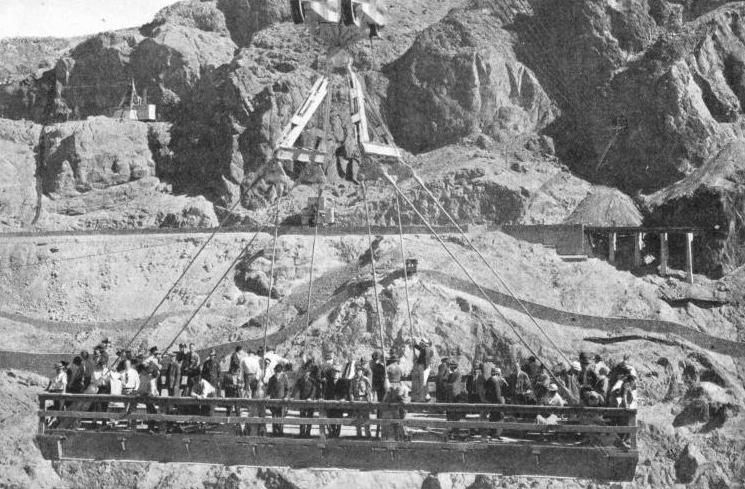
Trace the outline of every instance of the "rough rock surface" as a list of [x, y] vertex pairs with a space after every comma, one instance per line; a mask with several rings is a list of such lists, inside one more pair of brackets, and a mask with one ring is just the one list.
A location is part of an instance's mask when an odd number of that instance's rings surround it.
[[555, 114], [553, 104], [532, 72], [518, 61], [512, 46], [514, 40], [508, 32], [498, 27], [498, 21], [479, 8], [452, 10], [445, 18], [419, 35], [411, 48], [397, 61], [386, 67], [385, 72], [390, 78], [385, 107], [398, 144], [413, 152], [421, 152], [454, 142], [467, 135], [482, 132], [500, 139], [539, 132], [552, 122]]
[[234, 42], [239, 46], [244, 47], [249, 45], [254, 35], [261, 30], [276, 23], [291, 19], [289, 2], [272, 0], [217, 0], [217, 6], [225, 15], [227, 27]]
[[41, 133], [41, 126], [29, 122], [19, 121], [0, 120], [0, 182], [0, 228], [7, 226], [12, 227], [28, 225], [34, 221], [37, 205], [38, 197], [36, 185], [37, 151], [38, 143]]
[[209, 32], [214, 32], [223, 35], [229, 35], [224, 14], [217, 6], [217, 1], [190, 0], [175, 3], [164, 8], [157, 13], [151, 23], [147, 24], [142, 28], [148, 35], [152, 35], [152, 30], [161, 25], [168, 23], [197, 29]]
[[229, 62], [233, 57], [236, 47], [230, 38], [215, 33], [179, 25], [166, 24], [155, 29], [150, 37], [145, 38], [134, 50], [131, 63], [131, 68], [136, 80], [140, 80], [140, 89], [148, 88], [153, 95], [153, 102], [164, 103], [168, 108], [175, 105], [180, 98], [190, 93], [204, 72]]
[[41, 162], [42, 186], [45, 193], [69, 195], [73, 193], [105, 188], [150, 176], [155, 174], [155, 164], [150, 151], [148, 139], [148, 126], [144, 123], [130, 121], [122, 122], [104, 117], [99, 117], [84, 121], [58, 124], [46, 127], [42, 135], [42, 149]]

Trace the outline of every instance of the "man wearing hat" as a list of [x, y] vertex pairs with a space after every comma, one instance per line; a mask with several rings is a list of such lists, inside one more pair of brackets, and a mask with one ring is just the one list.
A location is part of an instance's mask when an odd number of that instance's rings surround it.
[[[366, 369], [364, 363], [360, 363], [356, 364], [354, 377], [349, 381], [348, 400], [356, 402], [372, 402], [373, 394], [373, 390], [371, 382], [366, 375]], [[357, 418], [361, 423], [370, 418], [370, 414], [369, 410], [365, 408], [356, 411]], [[365, 434], [367, 438], [371, 438], [371, 429], [369, 424], [365, 424]], [[362, 426], [357, 424], [356, 428], [358, 437], [362, 437]]]
[[[457, 360], [452, 358], [447, 362], [448, 372], [445, 382], [445, 403], [454, 403], [463, 402], [464, 392], [462, 379]], [[446, 419], [450, 421], [458, 421], [464, 418], [465, 414], [455, 411], [446, 411]], [[460, 435], [460, 429], [451, 429], [447, 436], [451, 438]]]
[[427, 402], [430, 398], [428, 390], [428, 385], [427, 381], [429, 376], [433, 356], [433, 352], [430, 341], [424, 338], [420, 338], [413, 344], [415, 360], [411, 375], [412, 386], [411, 397], [413, 402]]
[[381, 355], [379, 351], [373, 351], [372, 358], [370, 363], [371, 381], [375, 398], [377, 402], [383, 402], [385, 395], [385, 391], [386, 369], [382, 362]]
[[543, 402], [541, 404], [549, 406], [556, 406], [560, 407], [566, 405], [566, 401], [562, 398], [558, 392], [558, 387], [555, 383], [551, 383], [548, 388], [548, 394], [543, 398]]
[[595, 372], [594, 366], [586, 352], [581, 352], [579, 356], [579, 361], [581, 369], [579, 379], [581, 386], [592, 386], [596, 383], [597, 379]]
[[[270, 378], [266, 387], [266, 396], [270, 399], [285, 399], [289, 398], [289, 381], [282, 364], [277, 363], [274, 367], [274, 373]], [[271, 413], [273, 418], [282, 418], [286, 413], [286, 408], [283, 406], [276, 406], [270, 408]], [[283, 431], [284, 425], [280, 424], [272, 424], [272, 433], [276, 436], [283, 436]]]
[[[346, 399], [348, 394], [347, 384], [341, 377], [342, 367], [339, 365], [333, 365], [330, 371], [330, 376], [326, 381], [324, 388], [324, 399], [336, 401]], [[341, 425], [327, 425], [327, 434], [329, 438], [335, 438], [339, 437], [341, 430]], [[330, 409], [326, 412], [329, 418], [339, 418], [343, 417], [343, 410], [337, 409]]]
[[221, 387], [220, 376], [220, 366], [217, 357], [217, 353], [215, 349], [211, 349], [208, 357], [203, 364], [201, 370], [202, 378], [211, 384], [215, 389], [219, 397]]
[[446, 402], [446, 388], [445, 386], [447, 377], [449, 373], [448, 363], [449, 361], [449, 357], [445, 356], [441, 358], [441, 362], [438, 367], [438, 371], [436, 379], [436, 402]]

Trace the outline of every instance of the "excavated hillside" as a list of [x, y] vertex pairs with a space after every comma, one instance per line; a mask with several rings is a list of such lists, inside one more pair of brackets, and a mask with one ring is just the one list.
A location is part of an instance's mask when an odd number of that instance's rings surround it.
[[[692, 483], [692, 487], [736, 487], [745, 474], [741, 458], [731, 454], [742, 450], [745, 356], [738, 342], [745, 336], [745, 320], [739, 307], [700, 308], [693, 305], [671, 307], [660, 298], [661, 279], [643, 279], [618, 271], [599, 259], [570, 264], [542, 246], [522, 243], [498, 232], [479, 232], [470, 236], [528, 305], [561, 351], [556, 351], [501, 288], [494, 286], [489, 293], [522, 335], [550, 364], [561, 360], [560, 353], [575, 357], [579, 349], [598, 353], [613, 362], [629, 351], [641, 377], [641, 459], [633, 487], [669, 487], [676, 483]], [[114, 237], [15, 238], [1, 252], [12, 259], [0, 280], [0, 291], [6, 299], [0, 319], [0, 332], [8, 349], [57, 354], [44, 357], [47, 363], [93, 345], [106, 335], [118, 345], [128, 341], [206, 237], [158, 235], [146, 239]], [[269, 342], [292, 359], [303, 350], [318, 355], [331, 350], [342, 356], [367, 356], [379, 346], [366, 236], [321, 237], [317, 243], [310, 329], [305, 329], [311, 236], [280, 236], [273, 297], [270, 301]], [[433, 238], [410, 234], [403, 240], [408, 255], [419, 259], [419, 271], [409, 282], [413, 326], [434, 340], [437, 356], [457, 356], [465, 369], [477, 358], [493, 357], [503, 369], [509, 369], [514, 355], [524, 359], [528, 354], [504, 322], [483, 299]], [[306, 488], [328, 483], [343, 484], [347, 476], [337, 472], [177, 466], [147, 464], [63, 462], [51, 468], [34, 449], [25, 448], [7, 458], [4, 484], [85, 487], [182, 487], [185, 471], [197, 478], [188, 487], [222, 486], [255, 478], [273, 488], [279, 479]], [[263, 338], [270, 260], [260, 257], [236, 267], [179, 339], [196, 343], [201, 348], [239, 341], [258, 346]], [[252, 236], [221, 234], [214, 240], [135, 344], [139, 348], [168, 343]], [[397, 236], [376, 239], [380, 300], [386, 346], [403, 355], [404, 370], [411, 368], [410, 334]], [[40, 381], [17, 373], [2, 378], [3, 407], [14, 420], [4, 422], [13, 443], [28, 448], [33, 429], [17, 430], [9, 426], [33, 426], [33, 411], [17, 403], [41, 390]], [[436, 479], [442, 487], [469, 487], [475, 476], [367, 473], [354, 475], [360, 483], [430, 487]], [[483, 488], [526, 484], [530, 487], [611, 487], [584, 481], [482, 477]], [[446, 243], [483, 284], [494, 284], [493, 278], [454, 235]], [[272, 238], [269, 233], [257, 236], [252, 252], [270, 247]]]

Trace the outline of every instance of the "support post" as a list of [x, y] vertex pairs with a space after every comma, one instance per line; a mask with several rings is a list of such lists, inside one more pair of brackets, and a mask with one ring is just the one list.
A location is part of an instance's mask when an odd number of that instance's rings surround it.
[[617, 241], [617, 234], [614, 230], [609, 233], [609, 256], [608, 260], [610, 264], [615, 265], [616, 261]]
[[693, 233], [691, 232], [687, 232], [685, 238], [686, 260], [686, 267], [687, 279], [688, 283], [693, 284], [693, 254], [692, 249]]
[[[46, 417], [43, 416], [39, 416], [38, 429], [38, 434], [44, 434], [46, 426]], [[39, 407], [40, 411], [46, 411], [46, 400], [40, 399], [39, 402]]]
[[644, 235], [640, 232], [634, 233], [634, 268], [639, 269], [642, 265], [642, 255], [643, 239]]
[[667, 276], [668, 272], [668, 257], [669, 253], [668, 248], [668, 233], [664, 232], [660, 234], [660, 274], [663, 276]]

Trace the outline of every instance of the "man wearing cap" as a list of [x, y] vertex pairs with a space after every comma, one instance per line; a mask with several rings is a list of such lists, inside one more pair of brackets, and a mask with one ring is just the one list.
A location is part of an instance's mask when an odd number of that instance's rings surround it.
[[580, 368], [581, 366], [579, 380], [581, 386], [588, 386], [592, 387], [596, 383], [597, 379], [595, 372], [594, 366], [590, 360], [589, 355], [585, 352], [581, 352], [579, 356]]
[[[289, 398], [289, 381], [282, 365], [278, 363], [274, 367], [274, 373], [270, 378], [267, 384], [266, 391], [267, 398], [272, 399], [278, 399], [283, 400]], [[287, 411], [285, 406], [272, 406], [270, 410], [273, 418], [280, 418], [284, 417]], [[284, 424], [272, 424], [272, 433], [276, 436], [282, 436]]]
[[[448, 373], [445, 382], [445, 402], [450, 403], [454, 403], [463, 402], [464, 392], [461, 373], [459, 372], [457, 360], [451, 358], [448, 362]], [[463, 413], [456, 411], [446, 411], [446, 419], [450, 421], [458, 421], [466, 417]], [[451, 429], [448, 434], [450, 438], [460, 435], [460, 429]]]
[[438, 369], [436, 380], [436, 402], [446, 402], [446, 381], [449, 371], [448, 363], [450, 359], [446, 356], [441, 357], [441, 362]]
[[202, 378], [212, 385], [217, 390], [215, 391], [219, 394], [221, 386], [220, 385], [220, 367], [215, 348], [211, 349], [208, 357], [203, 364], [201, 370]]
[[415, 342], [414, 347], [415, 362], [411, 375], [412, 386], [411, 397], [413, 402], [427, 402], [430, 398], [428, 390], [428, 380], [433, 356], [433, 352], [430, 341], [424, 338], [420, 338]]
[[[372, 384], [365, 374], [366, 370], [363, 363], [358, 363], [355, 368], [355, 376], [349, 381], [348, 400], [358, 402], [372, 402], [373, 392]], [[370, 418], [370, 414], [369, 410], [365, 408], [356, 411], [357, 418], [361, 423]], [[365, 424], [365, 437], [371, 438], [371, 428], [369, 424]], [[359, 423], [356, 427], [358, 437], [362, 437], [362, 427]]]
[[[302, 370], [302, 376], [297, 381], [293, 389], [291, 397], [294, 399], [310, 401], [315, 399], [318, 391], [316, 381], [312, 376], [313, 372], [313, 367], [312, 360], [309, 360]], [[310, 437], [312, 428], [312, 424], [300, 425], [300, 437]], [[314, 409], [300, 409], [300, 417], [305, 418], [312, 418], [314, 413]]]
[[[495, 368], [491, 375], [484, 383], [484, 398], [486, 403], [491, 404], [504, 404], [505, 402], [502, 392], [503, 380], [497, 372], [499, 369]], [[494, 422], [500, 422], [503, 418], [503, 414], [499, 411], [491, 411], [488, 416], [489, 421]], [[499, 439], [501, 435], [501, 430], [495, 430], [490, 430], [489, 436]]]
[[382, 403], [385, 396], [385, 391], [386, 369], [382, 362], [381, 355], [379, 351], [374, 351], [372, 355], [372, 359], [370, 363], [371, 379], [373, 390], [375, 394], [375, 400]]

